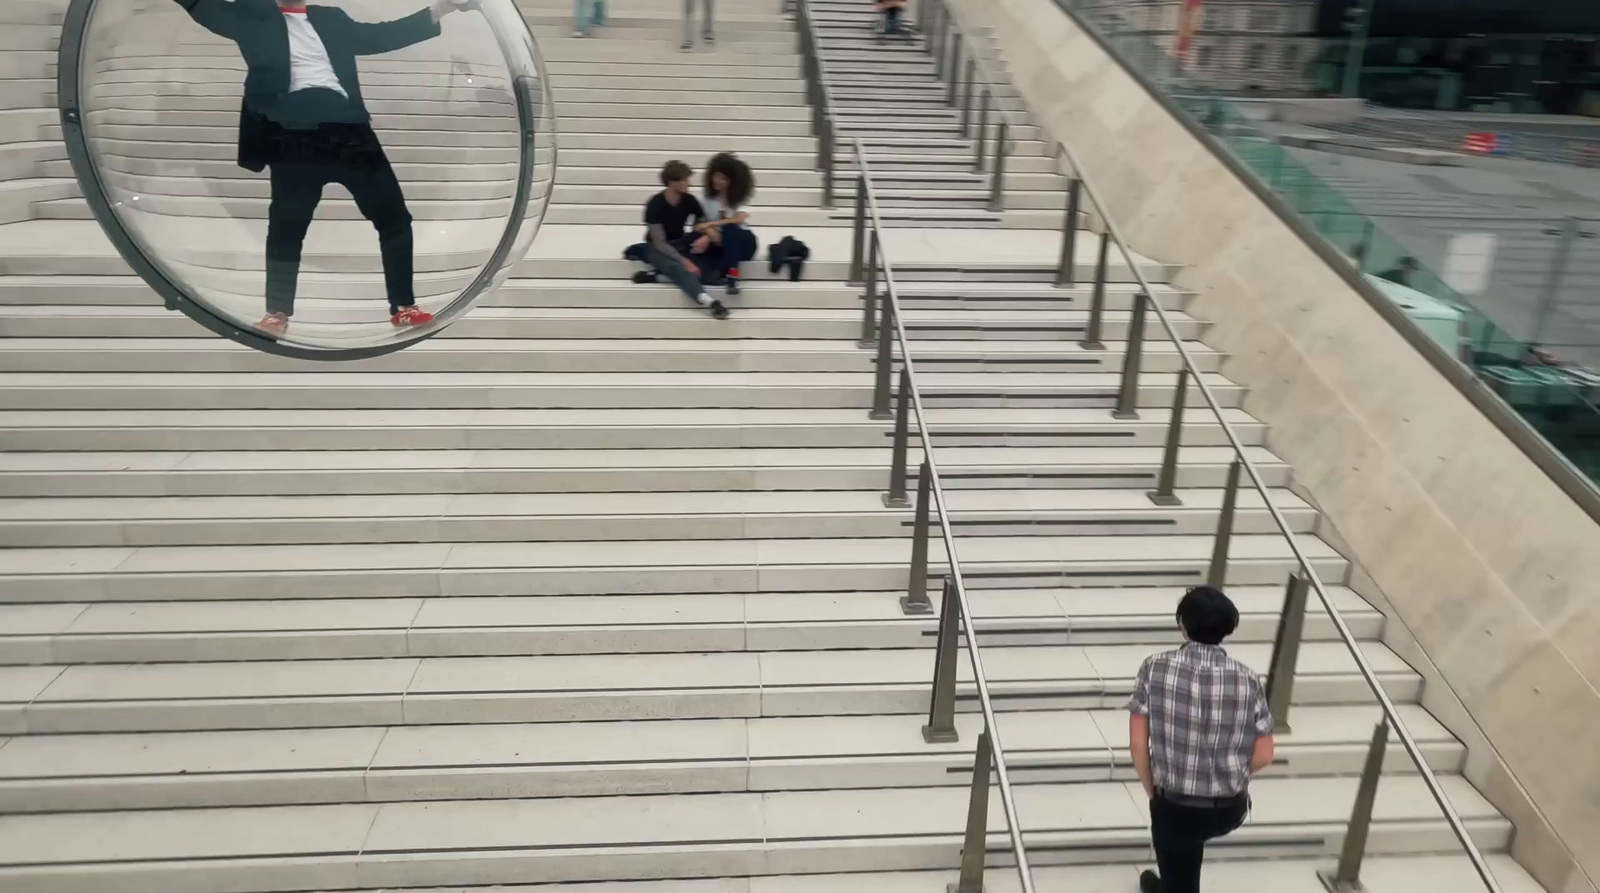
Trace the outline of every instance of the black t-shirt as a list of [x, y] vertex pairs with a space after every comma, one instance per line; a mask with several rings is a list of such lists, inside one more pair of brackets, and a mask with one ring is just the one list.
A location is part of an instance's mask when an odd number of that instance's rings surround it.
[[692, 217], [697, 222], [706, 218], [703, 209], [699, 202], [693, 195], [688, 194], [682, 195], [676, 205], [669, 202], [664, 192], [655, 194], [647, 203], [644, 212], [644, 221], [646, 225], [645, 242], [650, 240], [649, 229], [650, 225], [661, 225], [666, 239], [669, 243], [680, 240], [685, 236], [687, 223]]

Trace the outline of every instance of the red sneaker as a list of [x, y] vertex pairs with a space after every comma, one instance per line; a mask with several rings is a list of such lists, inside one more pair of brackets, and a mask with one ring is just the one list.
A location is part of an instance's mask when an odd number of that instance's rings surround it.
[[412, 327], [426, 325], [434, 320], [433, 314], [421, 310], [414, 306], [401, 309], [391, 317], [391, 323], [396, 327]]
[[268, 334], [279, 335], [286, 333], [289, 324], [289, 316], [284, 313], [268, 313], [257, 325], [257, 329]]

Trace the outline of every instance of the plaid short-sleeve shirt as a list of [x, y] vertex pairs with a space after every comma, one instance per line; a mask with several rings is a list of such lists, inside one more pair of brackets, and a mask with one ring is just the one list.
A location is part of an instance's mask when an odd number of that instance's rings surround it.
[[1221, 647], [1190, 642], [1180, 649], [1148, 657], [1141, 666], [1127, 710], [1150, 718], [1151, 768], [1155, 787], [1176, 793], [1200, 797], [1230, 797], [1243, 792], [1249, 780], [1249, 764], [1256, 738], [1272, 734], [1275, 726], [1259, 676], [1227, 654]]

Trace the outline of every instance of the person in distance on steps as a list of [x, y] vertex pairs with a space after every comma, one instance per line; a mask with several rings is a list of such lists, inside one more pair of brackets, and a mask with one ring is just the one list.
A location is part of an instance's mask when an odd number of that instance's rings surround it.
[[715, 45], [714, 30], [714, 12], [715, 0], [683, 0], [682, 37], [681, 50], [688, 51], [694, 47], [693, 22], [695, 6], [699, 4], [703, 11], [702, 41], [708, 48]]
[[361, 213], [377, 228], [392, 325], [402, 328], [429, 324], [434, 317], [415, 306], [412, 220], [400, 184], [372, 127], [361, 93], [356, 57], [395, 51], [440, 35], [440, 19], [459, 9], [472, 8], [475, 0], [433, 0], [430, 6], [398, 20], [376, 23], [357, 22], [340, 6], [303, 5], [303, 0], [175, 0], [198, 25], [237, 44], [247, 66], [239, 131], [238, 165], [255, 173], [270, 168], [271, 193], [266, 241], [266, 315], [256, 327], [271, 336], [286, 333], [293, 311], [303, 244], [326, 184], [337, 182], [349, 189]]
[[[701, 270], [698, 264], [685, 255], [688, 222], [693, 219], [698, 224], [706, 219], [706, 213], [691, 191], [692, 170], [685, 162], [674, 160], [666, 163], [659, 174], [664, 189], [650, 198], [643, 209], [646, 232], [642, 258], [656, 273], [669, 279], [691, 300], [704, 307], [716, 318], [727, 318], [728, 312], [724, 305], [707, 294], [701, 281]], [[709, 239], [702, 235], [693, 241], [704, 252]]]
[[1260, 678], [1250, 669], [1227, 655], [1220, 643], [1238, 628], [1239, 611], [1224, 593], [1207, 585], [1191, 588], [1178, 603], [1177, 619], [1186, 640], [1184, 647], [1148, 657], [1141, 666], [1129, 704], [1131, 753], [1134, 768], [1150, 801], [1152, 841], [1159, 872], [1144, 871], [1140, 878], [1141, 893], [1199, 893], [1205, 845], [1210, 840], [1227, 835], [1242, 825], [1250, 808], [1248, 785], [1252, 776], [1272, 763], [1274, 751], [1274, 723]]

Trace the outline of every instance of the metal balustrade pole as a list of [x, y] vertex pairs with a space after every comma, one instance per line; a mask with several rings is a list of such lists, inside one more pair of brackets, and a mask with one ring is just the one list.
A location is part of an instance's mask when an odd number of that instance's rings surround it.
[[1226, 582], [1231, 541], [1240, 477], [1242, 469], [1242, 461], [1236, 457], [1230, 466], [1226, 481], [1224, 495], [1215, 535], [1213, 552], [1207, 575], [1207, 585], [1221, 589]]
[[835, 174], [836, 136], [832, 120], [824, 116], [822, 127], [822, 156], [821, 161], [822, 183], [822, 207], [829, 208], [833, 207], [835, 195]]
[[953, 31], [951, 37], [951, 47], [949, 55], [949, 64], [947, 68], [950, 80], [948, 87], [947, 103], [952, 107], [956, 106], [959, 77], [958, 73], [963, 51], [963, 36], [961, 31]]
[[1004, 185], [1008, 142], [1009, 144], [1009, 122], [1003, 114], [999, 118], [995, 149], [995, 159], [989, 203], [989, 210], [996, 213], [1001, 212], [1005, 205]]
[[902, 611], [907, 614], [932, 614], [933, 607], [927, 593], [929, 514], [931, 479], [932, 475], [929, 463], [925, 457], [919, 469], [918, 494], [913, 525], [912, 557], [910, 564], [907, 595], [901, 598]]
[[1112, 417], [1121, 420], [1130, 420], [1139, 418], [1137, 408], [1146, 305], [1149, 297], [1141, 291], [1135, 295], [1132, 316], [1126, 343], [1126, 349], [1117, 404]]
[[909, 370], [903, 365], [899, 375], [893, 447], [893, 455], [889, 488], [884, 497], [885, 506], [891, 508], [902, 508], [908, 506], [907, 491], [908, 449], [911, 381]]
[[945, 55], [949, 34], [948, 26], [949, 22], [949, 12], [941, 2], [938, 9], [937, 21], [934, 27], [934, 39], [930, 48], [934, 57], [936, 80], [942, 81], [945, 76]]
[[870, 348], [876, 345], [878, 339], [876, 326], [879, 298], [877, 289], [878, 253], [879, 246], [876, 231], [868, 235], [868, 260], [864, 270], [863, 316], [861, 336], [857, 345], [863, 348]]
[[976, 71], [976, 58], [969, 58], [965, 70], [965, 86], [961, 122], [961, 130], [964, 137], [970, 136], [973, 110], [973, 104], [977, 87], [975, 79]]
[[1308, 579], [1302, 571], [1290, 575], [1286, 588], [1284, 602], [1275, 638], [1266, 687], [1266, 694], [1278, 735], [1290, 732], [1289, 716], [1298, 657], [1304, 631], [1305, 615], [1310, 585]]
[[854, 218], [851, 263], [849, 278], [849, 284], [860, 284], [863, 280], [863, 265], [865, 250], [866, 210], [866, 198], [867, 188], [865, 172], [858, 172], [856, 187], [855, 212]]
[[987, 842], [988, 805], [992, 756], [991, 730], [986, 727], [980, 735], [975, 755], [973, 777], [965, 837], [963, 842], [960, 877], [957, 883], [947, 886], [948, 893], [983, 893], [983, 877], [985, 866]]
[[928, 721], [921, 729], [924, 741], [929, 744], [954, 742], [960, 739], [954, 723], [957, 676], [957, 649], [961, 624], [960, 605], [953, 576], [947, 576], [944, 583], [937, 634], [934, 676]]
[[974, 171], [981, 174], [985, 168], [986, 143], [987, 137], [991, 95], [990, 91], [986, 86], [983, 91], [979, 117], [974, 160]]
[[1189, 370], [1185, 367], [1180, 369], [1176, 386], [1161, 468], [1156, 489], [1146, 494], [1155, 505], [1168, 507], [1182, 505], [1182, 500], [1175, 495], [1176, 471], [1181, 442], [1184, 411], [1187, 398]]
[[1359, 877], [1370, 829], [1374, 805], [1387, 746], [1388, 728], [1386, 719], [1380, 719], [1374, 730], [1337, 867], [1334, 872], [1318, 871], [1318, 878], [1330, 893], [1359, 893], [1364, 890]]
[[1096, 268], [1091, 300], [1090, 316], [1084, 338], [1080, 343], [1080, 347], [1086, 350], [1105, 350], [1102, 334], [1109, 249], [1111, 238], [1109, 233], [1102, 233], [1100, 237]]
[[[1075, 260], [1078, 219], [1081, 213], [1081, 201], [1082, 181], [1076, 178], [1069, 180], [1066, 212], [1064, 220], [1060, 256], [1055, 284], [1060, 287], [1074, 287], [1077, 281]], [[1102, 246], [1102, 258], [1104, 255], [1104, 246]]]
[[894, 363], [892, 347], [895, 333], [894, 310], [893, 302], [886, 293], [885, 298], [880, 303], [880, 317], [878, 329], [878, 349], [876, 359], [876, 369], [873, 404], [869, 417], [875, 420], [886, 420], [892, 417], [890, 406], [890, 388]]

